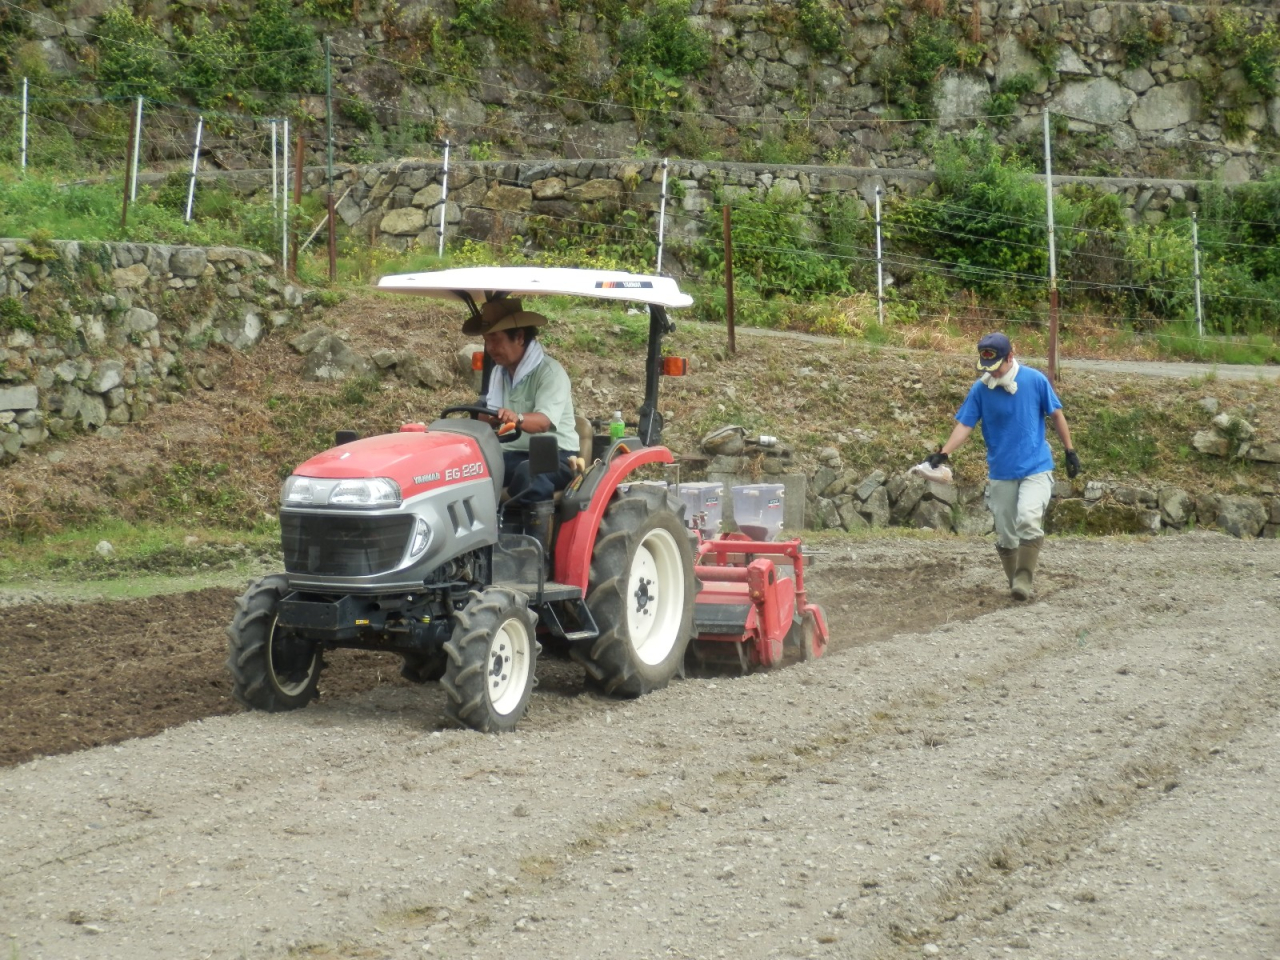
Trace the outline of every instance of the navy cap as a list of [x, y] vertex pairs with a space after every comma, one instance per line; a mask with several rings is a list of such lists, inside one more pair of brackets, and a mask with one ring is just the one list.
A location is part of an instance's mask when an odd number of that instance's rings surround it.
[[982, 337], [978, 344], [978, 358], [977, 368], [982, 371], [993, 371], [1001, 366], [1012, 350], [1011, 344], [1007, 336], [1001, 333], [991, 333]]

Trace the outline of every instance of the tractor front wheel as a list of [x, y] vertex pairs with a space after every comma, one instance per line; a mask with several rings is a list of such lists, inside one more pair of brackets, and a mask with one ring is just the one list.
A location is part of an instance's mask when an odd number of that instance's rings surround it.
[[274, 574], [255, 580], [236, 602], [236, 611], [226, 631], [229, 639], [228, 668], [232, 676], [232, 695], [241, 704], [254, 709], [277, 712], [302, 708], [318, 696], [318, 681], [324, 666], [322, 651], [319, 644], [278, 629], [277, 620], [280, 601], [289, 591], [287, 578], [282, 574]]
[[694, 562], [687, 529], [664, 493], [639, 493], [634, 488], [631, 494], [619, 494], [605, 513], [598, 532], [590, 567], [587, 604], [600, 632], [598, 638], [575, 645], [573, 655], [587, 668], [589, 680], [604, 692], [615, 696], [637, 696], [665, 687], [682, 666], [691, 635], [695, 593]]
[[536, 616], [529, 608], [527, 596], [508, 588], [495, 586], [482, 591], [472, 591], [465, 607], [456, 614], [453, 635], [444, 645], [447, 662], [441, 684], [446, 693], [445, 714], [454, 723], [483, 732], [508, 732], [513, 730], [526, 711], [535, 681], [536, 658], [541, 648], [535, 638]]

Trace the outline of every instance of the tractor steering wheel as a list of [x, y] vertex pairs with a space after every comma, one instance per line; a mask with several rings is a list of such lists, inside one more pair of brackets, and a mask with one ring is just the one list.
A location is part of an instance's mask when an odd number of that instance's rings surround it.
[[[483, 404], [462, 404], [448, 407], [441, 411], [440, 417], [446, 417], [452, 414], [463, 413], [470, 414], [472, 420], [477, 420], [482, 416], [497, 417], [498, 410]], [[495, 422], [493, 426], [498, 439], [500, 443], [509, 443], [522, 436], [523, 432], [520, 427], [513, 424], [504, 432], [498, 432], [501, 425]]]

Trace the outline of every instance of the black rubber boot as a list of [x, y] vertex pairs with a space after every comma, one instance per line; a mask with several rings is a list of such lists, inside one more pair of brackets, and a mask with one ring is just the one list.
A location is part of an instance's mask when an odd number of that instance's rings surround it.
[[997, 545], [996, 549], [1000, 557], [1002, 565], [1008, 584], [1012, 587], [1016, 568], [1016, 560], [1018, 552], [1018, 548], [1008, 548]]
[[1012, 583], [1012, 594], [1015, 599], [1024, 601], [1032, 598], [1034, 594], [1033, 588], [1034, 578], [1038, 562], [1039, 553], [1043, 542], [1043, 537], [1035, 540], [1023, 540], [1016, 552], [1015, 571]]

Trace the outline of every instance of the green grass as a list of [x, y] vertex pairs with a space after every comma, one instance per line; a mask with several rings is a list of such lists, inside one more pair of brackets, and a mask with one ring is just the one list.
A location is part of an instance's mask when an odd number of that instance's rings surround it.
[[[164, 524], [131, 524], [120, 521], [109, 521], [38, 537], [10, 537], [0, 540], [0, 585], [12, 586], [36, 581], [63, 582], [73, 586], [89, 579], [129, 576], [111, 589], [122, 595], [147, 595], [173, 575], [212, 575], [215, 570], [237, 574], [252, 568], [261, 556], [276, 556], [279, 551], [279, 530], [266, 527], [255, 532]], [[108, 560], [97, 553], [97, 546], [102, 540], [111, 544], [114, 553]]]
[[1199, 337], [1193, 324], [1169, 324], [1157, 337], [1162, 355], [1172, 359], [1229, 365], [1260, 365], [1280, 362], [1280, 346], [1273, 337], [1261, 333], [1242, 338], [1223, 339], [1211, 336]]

